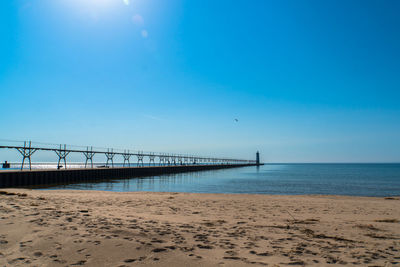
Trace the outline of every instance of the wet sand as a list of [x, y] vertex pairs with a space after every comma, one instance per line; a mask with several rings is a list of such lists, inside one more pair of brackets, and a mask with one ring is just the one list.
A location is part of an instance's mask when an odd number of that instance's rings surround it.
[[7, 266], [152, 266], [297, 266], [307, 265], [320, 266], [342, 265], [353, 266], [394, 266], [400, 263], [400, 198], [345, 197], [341, 196], [294, 196], [156, 193], [138, 192], [124, 193], [89, 191], [43, 191], [16, 189], [3, 189], [0, 193], [0, 266]]

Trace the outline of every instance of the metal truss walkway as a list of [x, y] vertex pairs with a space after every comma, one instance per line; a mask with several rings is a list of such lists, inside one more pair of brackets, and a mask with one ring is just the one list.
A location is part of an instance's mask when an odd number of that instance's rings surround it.
[[[118, 150], [110, 148], [108, 149], [93, 149], [93, 147], [80, 147], [76, 149], [67, 148], [67, 145], [56, 145], [40, 143], [35, 143], [30, 141], [26, 141], [18, 145], [0, 145], [0, 149], [16, 149], [22, 156], [21, 170], [23, 169], [26, 161], [29, 161], [29, 169], [32, 170], [32, 164], [31, 160], [34, 153], [38, 151], [50, 151], [55, 153], [58, 157], [58, 168], [62, 167], [67, 168], [67, 156], [73, 153], [79, 153], [84, 155], [85, 159], [85, 169], [90, 162], [90, 167], [93, 168], [93, 157], [96, 155], [104, 155], [106, 160], [106, 167], [108, 167], [111, 162], [111, 167], [114, 167], [114, 158], [119, 156], [123, 161], [123, 167], [131, 167], [130, 159], [133, 157], [137, 157], [136, 166], [144, 166], [144, 160], [148, 158], [148, 163], [154, 166], [167, 166], [190, 165], [202, 164], [207, 165], [232, 165], [257, 164], [257, 160], [251, 160], [211, 157], [205, 157], [189, 155], [138, 151], [134, 152], [130, 152], [130, 150]], [[64, 166], [60, 165], [63, 161]], [[71, 147], [78, 147], [76, 146], [68, 146]]]

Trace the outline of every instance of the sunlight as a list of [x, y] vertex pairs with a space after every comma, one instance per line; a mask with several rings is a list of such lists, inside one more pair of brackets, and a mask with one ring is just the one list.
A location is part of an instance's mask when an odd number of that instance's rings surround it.
[[104, 8], [110, 7], [111, 6], [118, 2], [117, 1], [115, 0], [83, 0], [77, 2], [82, 5], [87, 5], [91, 7]]
[[75, 8], [82, 9], [88, 9], [100, 11], [106, 11], [117, 7], [120, 6], [126, 5], [126, 6], [130, 5], [131, 1], [132, 0], [69, 0], [68, 3], [73, 5]]

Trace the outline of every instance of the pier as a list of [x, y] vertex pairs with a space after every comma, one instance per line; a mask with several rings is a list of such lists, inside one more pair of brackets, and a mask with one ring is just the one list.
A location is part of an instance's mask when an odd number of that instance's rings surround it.
[[[260, 165], [258, 153], [256, 160], [249, 160], [228, 158], [208, 157], [178, 154], [136, 151], [112, 149], [94, 149], [90, 147], [76, 149], [70, 148], [66, 145], [58, 145], [53, 147], [36, 145], [31, 141], [25, 142], [21, 145], [0, 145], [0, 149], [6, 149], [17, 150], [22, 156], [22, 162], [19, 170], [4, 170], [0, 171], [0, 188], [35, 186], [57, 184], [64, 184], [82, 182], [94, 182], [109, 179], [131, 178], [136, 177], [160, 175], [165, 174], [211, 170]], [[58, 156], [57, 169], [32, 169], [32, 157], [36, 151], [42, 151], [53, 152]], [[73, 153], [82, 154], [85, 160], [83, 168], [68, 168], [67, 161], [67, 156]], [[96, 155], [105, 156], [106, 164], [101, 166], [95, 166], [92, 158]], [[119, 156], [123, 166], [114, 166], [114, 160]], [[26, 162], [29, 162], [29, 169], [24, 169]], [[136, 158], [136, 162], [131, 162], [130, 158]]]

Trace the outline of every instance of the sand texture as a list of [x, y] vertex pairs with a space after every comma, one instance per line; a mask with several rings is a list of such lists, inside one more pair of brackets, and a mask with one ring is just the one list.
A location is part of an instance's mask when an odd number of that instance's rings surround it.
[[304, 265], [323, 266], [340, 265], [355, 266], [400, 266], [400, 198], [374, 198], [331, 196], [290, 196], [158, 193], [137, 192], [125, 193], [86, 191], [41, 191], [17, 189], [8, 189], [0, 191], [0, 266], [155, 266], [300, 266]]

